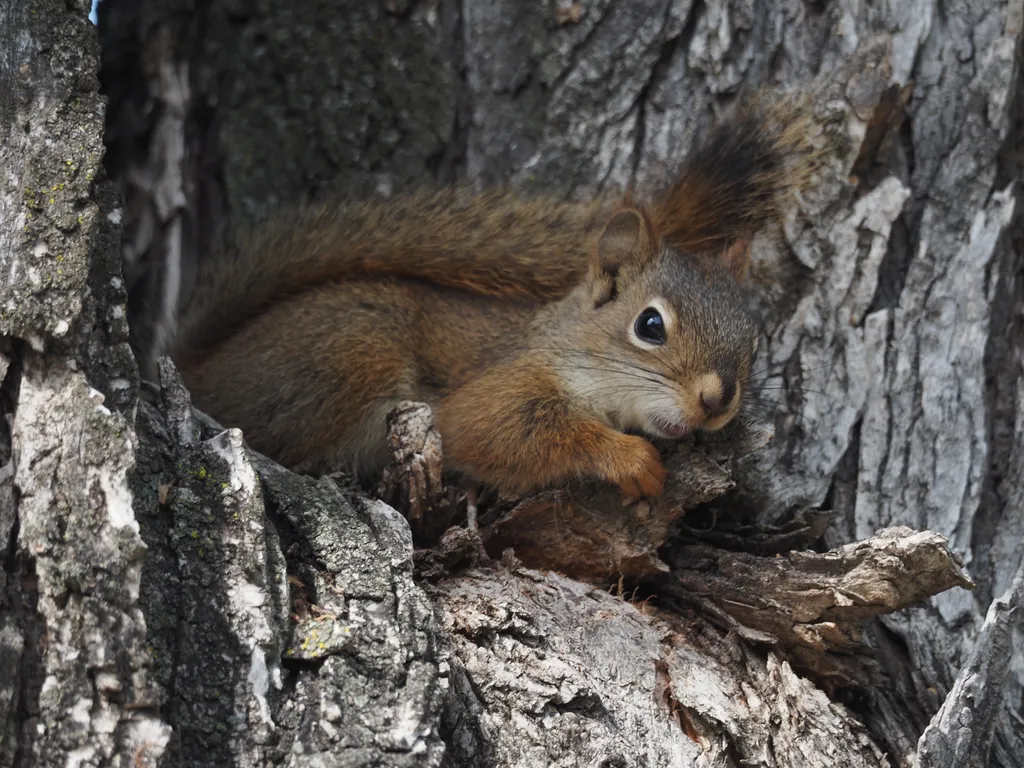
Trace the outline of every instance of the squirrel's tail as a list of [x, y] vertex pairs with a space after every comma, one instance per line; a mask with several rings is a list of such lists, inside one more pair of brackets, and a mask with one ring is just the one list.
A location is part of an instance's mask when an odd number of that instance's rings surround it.
[[[521, 198], [509, 191], [473, 192], [464, 188], [401, 195], [390, 200], [316, 205], [278, 216], [255, 233], [238, 238], [230, 250], [201, 262], [192, 294], [179, 313], [175, 345], [179, 354], [195, 355], [222, 341], [270, 305], [322, 284], [338, 280], [395, 278], [419, 280], [485, 295], [530, 301], [550, 301], [568, 293], [585, 273], [593, 244], [611, 207], [604, 201], [580, 204]], [[779, 211], [787, 194], [800, 190], [811, 177], [817, 155], [810, 141], [815, 124], [808, 109], [787, 103], [747, 105], [737, 117], [723, 122], [687, 161], [677, 181], [650, 207], [656, 230], [668, 243], [683, 251], [704, 251], [728, 247], [751, 236]]]
[[419, 280], [480, 294], [532, 301], [546, 301], [565, 295], [587, 270], [588, 245], [601, 225], [602, 203], [583, 204], [520, 198], [510, 191], [496, 190], [480, 193], [459, 188], [409, 193], [385, 200], [313, 205], [278, 215], [254, 233], [238, 236], [228, 251], [216, 254], [200, 265], [194, 290], [179, 314], [176, 345], [180, 353], [197, 353], [225, 339], [268, 306], [315, 286], [338, 280], [394, 278]]
[[674, 184], [655, 201], [652, 212], [658, 232], [668, 243], [683, 251], [705, 251], [726, 248], [740, 240], [747, 240], [772, 219], [779, 215], [788, 198], [805, 188], [813, 178], [823, 151], [815, 139], [821, 132], [821, 124], [803, 100], [789, 99], [774, 101], [750, 101], [743, 105], [736, 116], [721, 123], [689, 157]]

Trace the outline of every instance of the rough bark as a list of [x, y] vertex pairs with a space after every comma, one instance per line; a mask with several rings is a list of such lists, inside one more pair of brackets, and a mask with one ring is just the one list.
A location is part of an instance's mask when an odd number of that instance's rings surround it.
[[986, 764], [985, 755], [998, 723], [1006, 714], [1007, 702], [1001, 693], [1005, 677], [1009, 672], [1014, 651], [1012, 634], [1019, 621], [1018, 614], [1024, 602], [1024, 566], [1018, 572], [1008, 592], [992, 603], [974, 646], [942, 707], [922, 735], [919, 745], [919, 766], [962, 765], [980, 766]]
[[[101, 181], [103, 105], [96, 88], [97, 50], [85, 3], [0, 3], [0, 531], [5, 542], [0, 603], [0, 760], [9, 765], [1013, 765], [1024, 763], [1019, 573], [1024, 541], [1024, 329], [1015, 187], [1022, 126], [1016, 118], [1022, 3], [104, 1], [107, 166], [126, 202]], [[774, 423], [767, 445], [685, 448], [679, 473], [705, 490], [664, 511], [631, 509], [554, 565], [567, 570], [624, 540], [631, 549], [576, 577], [599, 579], [639, 562], [632, 574], [653, 577], [629, 596], [527, 567], [511, 553], [491, 561], [470, 534], [453, 531], [434, 554], [419, 557], [418, 584], [408, 523], [388, 505], [372, 501], [335, 479], [299, 477], [250, 452], [237, 432], [196, 415], [172, 366], [147, 359], [141, 399], [130, 353], [118, 259], [123, 255], [134, 331], [141, 343], [157, 342], [220, 226], [254, 224], [267, 209], [338, 190], [385, 191], [419, 181], [457, 178], [545, 187], [570, 195], [663, 181], [719, 108], [746, 87], [820, 87], [818, 102], [844, 113], [850, 153], [839, 155], [781, 231], [757, 241], [755, 272], [765, 324], [756, 415]], [[593, 509], [580, 494], [483, 520], [481, 535], [493, 557], [507, 547], [542, 566], [558, 505]], [[395, 504], [410, 488], [436, 490], [430, 446], [412, 447], [394, 470]]]
[[[546, 766], [551, 765], [721, 765], [822, 766], [843, 754], [842, 766], [886, 766], [884, 754], [845, 707], [831, 701], [807, 677], [838, 687], [843, 676], [870, 677], [866, 668], [857, 669], [855, 620], [917, 602], [905, 574], [916, 573], [915, 582], [951, 586], [963, 578], [940, 537], [891, 528], [868, 540], [828, 554], [795, 553], [786, 560], [767, 560], [695, 547], [685, 554], [688, 570], [673, 571], [680, 588], [675, 606], [667, 590], [657, 603], [667, 603], [667, 611], [638, 605], [562, 577], [525, 570], [515, 564], [492, 571], [474, 569], [431, 585], [430, 592], [450, 641], [452, 689], [446, 711], [456, 765]], [[936, 583], [924, 575], [934, 568], [946, 575]], [[775, 627], [776, 636], [749, 627]], [[673, 609], [688, 604], [698, 612]]]
[[120, 212], [111, 185], [101, 182], [104, 106], [98, 92], [99, 51], [86, 3], [34, 1], [0, 5], [0, 131], [0, 329], [3, 383], [0, 399], [0, 522], [3, 597], [0, 603], [0, 723], [0, 758], [4, 765], [133, 765], [164, 746], [171, 730], [156, 710], [158, 694], [151, 681], [146, 622], [138, 601], [145, 548], [133, 510], [129, 482], [136, 442], [132, 427], [138, 373], [128, 343], [118, 245]]

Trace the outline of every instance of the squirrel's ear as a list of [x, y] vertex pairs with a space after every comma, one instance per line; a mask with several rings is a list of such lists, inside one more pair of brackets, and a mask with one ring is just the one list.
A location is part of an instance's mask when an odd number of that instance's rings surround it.
[[599, 306], [614, 297], [615, 281], [622, 267], [629, 265], [641, 265], [649, 260], [654, 251], [650, 225], [640, 211], [634, 208], [627, 208], [616, 213], [606, 226], [598, 241], [595, 256], [592, 262], [592, 276], [595, 286], [595, 303]]
[[720, 257], [721, 261], [739, 281], [745, 279], [748, 273], [750, 264], [750, 238], [742, 238], [735, 241], [726, 248]]

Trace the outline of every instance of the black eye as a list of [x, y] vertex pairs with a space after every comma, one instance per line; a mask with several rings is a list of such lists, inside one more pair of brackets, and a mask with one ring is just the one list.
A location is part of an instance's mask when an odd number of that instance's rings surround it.
[[662, 316], [656, 309], [648, 307], [639, 314], [635, 322], [634, 329], [638, 338], [646, 342], [653, 344], [663, 344], [666, 340], [666, 332], [664, 322]]

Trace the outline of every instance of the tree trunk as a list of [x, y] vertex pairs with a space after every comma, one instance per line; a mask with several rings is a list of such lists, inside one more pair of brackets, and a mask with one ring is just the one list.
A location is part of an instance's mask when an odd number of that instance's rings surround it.
[[[377, 1], [104, 0], [99, 13], [107, 112], [97, 90], [98, 50], [85, 2], [0, 1], [0, 102], [4, 119], [0, 185], [0, 529], [5, 543], [0, 621], [0, 761], [4, 765], [329, 766], [1009, 766], [1024, 765], [1024, 654], [1018, 616], [1024, 599], [1024, 314], [1016, 188], [1022, 129], [1016, 112], [1023, 2], [677, 2]], [[673, 454], [677, 497], [666, 507], [611, 510], [594, 489], [529, 498], [499, 519], [480, 522], [490, 559], [462, 529], [449, 530], [432, 552], [414, 552], [409, 523], [396, 511], [333, 478], [298, 477], [246, 448], [243, 435], [195, 413], [172, 364], [154, 357], [139, 360], [148, 383], [139, 388], [124, 306], [139, 347], [159, 347], [195, 269], [230, 226], [252, 226], [277, 205], [348, 191], [385, 193], [418, 182], [508, 183], [576, 196], [663, 183], [720, 109], [746, 90], [813, 92], [817, 109], [836, 114], [840, 144], [811, 194], [755, 244], [763, 379], [755, 410], [773, 428], [757, 427]], [[427, 432], [409, 449], [414, 471], [396, 474], [406, 491], [431, 473]], [[638, 592], [601, 588], [615, 572], [640, 582]]]

